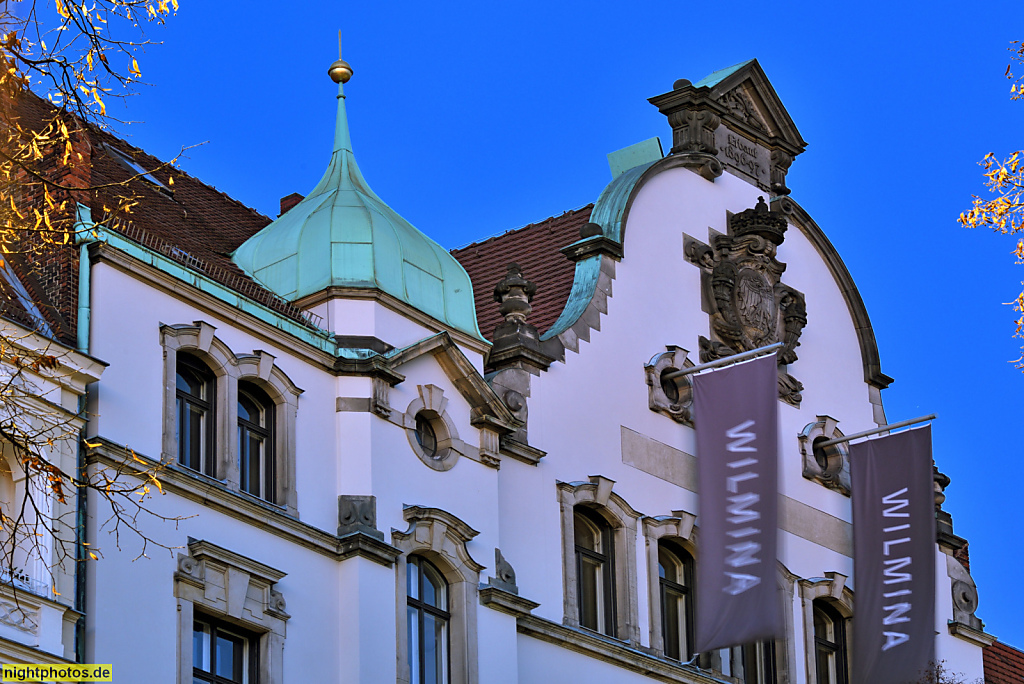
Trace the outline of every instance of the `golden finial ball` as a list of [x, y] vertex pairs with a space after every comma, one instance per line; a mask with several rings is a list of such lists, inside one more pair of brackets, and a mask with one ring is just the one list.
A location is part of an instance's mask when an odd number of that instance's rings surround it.
[[347, 83], [352, 76], [353, 70], [347, 62], [341, 59], [338, 59], [330, 65], [328, 72], [332, 80], [336, 83]]

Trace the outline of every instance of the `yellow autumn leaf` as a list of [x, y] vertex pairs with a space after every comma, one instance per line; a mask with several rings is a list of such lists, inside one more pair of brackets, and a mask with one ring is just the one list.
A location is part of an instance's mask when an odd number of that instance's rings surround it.
[[133, 56], [132, 61], [132, 65], [129, 71], [137, 77], [141, 77], [141, 73], [136, 59]]

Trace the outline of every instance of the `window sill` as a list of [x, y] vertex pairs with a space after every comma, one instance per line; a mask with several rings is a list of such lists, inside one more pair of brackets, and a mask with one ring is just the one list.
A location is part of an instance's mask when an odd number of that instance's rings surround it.
[[127, 476], [163, 467], [157, 474], [165, 494], [174, 494], [195, 502], [209, 509], [242, 521], [269, 533], [338, 561], [344, 560], [353, 555], [360, 555], [389, 568], [401, 552], [382, 541], [372, 540], [375, 553], [361, 553], [361, 547], [354, 550], [351, 535], [341, 537], [299, 520], [295, 514], [268, 502], [230, 489], [221, 481], [183, 467], [176, 463], [159, 462], [139, 452], [130, 452], [125, 447], [100, 436], [89, 438], [97, 445], [89, 447], [87, 462], [118, 469]]
[[228, 484], [226, 480], [216, 478], [182, 464], [177, 461], [172, 461], [167, 463], [168, 469], [179, 472], [187, 476], [192, 477], [213, 485], [228, 488]]
[[252, 494], [243, 490], [240, 490], [236, 493], [256, 505], [263, 507], [270, 511], [285, 515], [291, 515], [291, 517], [296, 517], [290, 513], [286, 506], [272, 502]]

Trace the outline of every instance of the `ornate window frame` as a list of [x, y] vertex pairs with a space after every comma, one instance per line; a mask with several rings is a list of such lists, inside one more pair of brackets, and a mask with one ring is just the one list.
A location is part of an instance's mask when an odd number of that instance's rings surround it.
[[[464, 450], [464, 444], [459, 438], [456, 427], [446, 410], [448, 400], [443, 393], [443, 389], [435, 385], [428, 384], [417, 386], [419, 396], [408, 405], [403, 422], [410, 445], [414, 452], [423, 463], [434, 470], [445, 471], [452, 469]], [[421, 416], [428, 421], [436, 436], [436, 449], [433, 455], [426, 453], [420, 444], [417, 435], [417, 416]]]
[[396, 574], [397, 664], [397, 682], [407, 684], [411, 681], [408, 660], [408, 642], [406, 597], [407, 559], [413, 554], [426, 558], [442, 573], [449, 586], [449, 606], [450, 684], [478, 684], [479, 678], [477, 639], [477, 606], [481, 571], [486, 567], [474, 561], [466, 545], [479, 533], [457, 517], [441, 509], [406, 505], [402, 515], [410, 525], [405, 532], [392, 529], [392, 545], [403, 552], [395, 561]]
[[[824, 600], [848, 623], [853, 617], [853, 593], [845, 584], [847, 576], [837, 572], [826, 572], [824, 578], [802, 579], [798, 581], [802, 607], [805, 644], [806, 680], [809, 684], [818, 684], [816, 664], [816, 653], [814, 627], [814, 600]], [[844, 646], [848, 664], [851, 653], [852, 632], [847, 623]]]
[[284, 598], [273, 586], [287, 574], [203, 540], [193, 540], [188, 545], [188, 554], [179, 554], [174, 579], [174, 590], [178, 611], [178, 663], [177, 684], [193, 684], [193, 624], [197, 613], [225, 623], [234, 624], [256, 635], [259, 652], [258, 681], [262, 684], [284, 684], [283, 653], [288, 615]]
[[[175, 437], [175, 410], [177, 353], [186, 352], [204, 362], [215, 376], [215, 436], [216, 479], [230, 490], [265, 503], [285, 508], [290, 515], [297, 516], [297, 495], [295, 485], [297, 399], [302, 392], [275, 363], [275, 356], [259, 349], [250, 354], [237, 355], [224, 343], [215, 336], [215, 327], [203, 321], [198, 321], [191, 325], [161, 325], [160, 339], [164, 354], [163, 431], [162, 456], [163, 463], [177, 464], [177, 445]], [[240, 490], [240, 475], [238, 467], [237, 420], [238, 381], [250, 382], [263, 390], [274, 404], [273, 449], [275, 457], [275, 482], [273, 503]], [[207, 477], [197, 472], [197, 477]]]
[[[643, 527], [647, 557], [651, 649], [657, 657], [666, 658], [661, 625], [660, 579], [658, 571], [658, 544], [661, 539], [670, 540], [689, 554], [696, 563], [698, 556], [699, 530], [695, 525], [696, 515], [682, 510], [676, 510], [669, 516], [643, 517]], [[798, 578], [781, 563], [777, 563], [779, 588], [784, 598], [784, 609], [786, 632], [781, 638], [774, 640], [776, 682], [791, 682], [789, 665], [793, 658], [793, 627], [791, 617], [795, 582]], [[720, 667], [718, 653], [709, 653], [707, 659], [710, 667]], [[691, 589], [695, 600], [699, 600], [700, 587], [696, 585]]]
[[634, 647], [640, 647], [640, 638], [638, 620], [636, 540], [638, 521], [643, 515], [635, 510], [620, 496], [612, 490], [615, 482], [605, 477], [591, 475], [588, 482], [556, 482], [561, 515], [562, 539], [564, 625], [580, 629], [578, 610], [578, 584], [576, 576], [574, 510], [577, 505], [588, 507], [606, 520], [613, 530], [614, 559], [613, 573], [615, 584], [616, 632], [612, 637], [627, 642]]
[[[643, 517], [643, 528], [647, 558], [647, 575], [650, 622], [650, 647], [660, 657], [666, 657], [662, 626], [663, 619], [661, 605], [659, 566], [659, 541], [663, 539], [672, 541], [685, 551], [695, 560], [697, 556], [696, 532], [695, 525], [696, 515], [681, 510], [671, 512], [673, 516]], [[695, 595], [696, 588], [690, 588]]]

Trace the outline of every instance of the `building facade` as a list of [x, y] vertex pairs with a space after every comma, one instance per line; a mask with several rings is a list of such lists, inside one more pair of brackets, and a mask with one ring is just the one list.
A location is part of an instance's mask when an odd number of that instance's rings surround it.
[[[344, 87], [352, 71], [341, 59], [330, 67], [339, 103], [333, 152], [323, 179], [306, 197], [287, 197], [273, 222], [173, 168], [133, 180], [144, 200], [132, 218], [104, 215], [101, 192], [76, 202], [81, 241], [66, 259], [40, 265], [39, 297], [64, 302], [45, 309], [75, 381], [60, 385], [60, 402], [85, 438], [65, 435], [60, 458], [80, 459], [93, 476], [142, 482], [153, 473], [160, 483], [131, 524], [95, 490], [77, 504], [82, 538], [103, 560], [59, 566], [60, 596], [23, 586], [23, 594], [55, 613], [33, 624], [0, 624], [0, 658], [26, 663], [41, 654], [113, 665], [116, 682], [430, 682], [506, 684], [555, 681], [846, 684], [851, 662], [850, 625], [856, 614], [848, 451], [815, 444], [887, 423], [881, 395], [886, 385], [867, 312], [847, 269], [823, 231], [790, 195], [785, 173], [806, 145], [756, 60], [740, 64], [650, 99], [668, 119], [674, 146], [664, 155], [656, 138], [609, 155], [613, 179], [590, 206], [449, 253], [408, 223], [374, 193], [358, 169], [348, 128]], [[778, 341], [779, 351], [780, 503], [778, 586], [787, 628], [779, 640], [701, 654], [693, 653], [693, 607], [702, 597], [693, 577], [701, 546], [691, 386], [671, 372]], [[936, 470], [937, 654], [951, 671], [983, 678], [982, 648], [993, 642], [976, 616], [977, 594], [959, 537], [941, 506], [946, 479]], [[83, 145], [95, 185], [156, 161], [110, 135], [92, 131]], [[44, 333], [12, 320], [40, 346]], [[32, 581], [44, 581], [51, 563], [39, 562]], [[40, 380], [39, 397], [58, 391]], [[17, 482], [2, 491], [17, 503]]]

